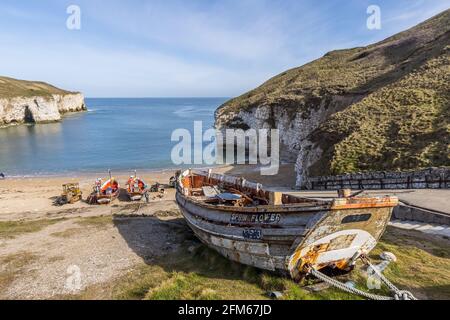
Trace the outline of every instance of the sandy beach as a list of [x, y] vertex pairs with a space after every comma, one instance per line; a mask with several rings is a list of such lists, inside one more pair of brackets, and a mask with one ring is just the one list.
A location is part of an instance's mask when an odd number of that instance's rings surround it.
[[[62, 185], [66, 183], [79, 183], [84, 199], [92, 192], [92, 188], [96, 178], [102, 177], [94, 174], [90, 175], [85, 174], [77, 177], [69, 176], [18, 178], [0, 180], [0, 220], [37, 219], [54, 214], [58, 214], [61, 210], [70, 208], [70, 211], [83, 213], [85, 211], [104, 211], [102, 207], [91, 206], [83, 201], [78, 202], [72, 205], [67, 205], [63, 207], [55, 206], [54, 201], [62, 192]], [[160, 171], [158, 172], [146, 173], [139, 175], [150, 185], [158, 182], [163, 184], [168, 183], [170, 178], [174, 172], [170, 171]], [[124, 187], [129, 175], [120, 174], [113, 176], [118, 180], [122, 187]], [[116, 205], [122, 205], [124, 201], [117, 201]], [[103, 179], [107, 178], [105, 173]]]
[[[0, 235], [0, 298], [13, 299], [44, 299], [74, 293], [66, 287], [67, 269], [75, 265], [83, 271], [83, 288], [110, 281], [142, 262], [142, 258], [165, 255], [176, 250], [185, 242], [182, 238], [177, 241], [172, 237], [181, 223], [184, 232], [190, 232], [182, 220], [174, 200], [175, 190], [167, 189], [165, 195], [151, 194], [149, 204], [129, 202], [125, 192], [111, 205], [106, 206], [90, 205], [83, 201], [62, 206], [55, 205], [54, 201], [62, 193], [62, 184], [78, 182], [85, 198], [91, 193], [93, 184], [98, 174], [73, 174], [65, 176], [10, 178], [0, 180], [0, 224], [3, 224]], [[139, 176], [150, 185], [156, 183], [167, 184], [175, 172], [172, 170], [142, 172]], [[113, 224], [111, 219], [112, 215], [154, 217], [158, 218], [141, 220], [134, 218], [128, 225], [132, 233], [120, 234], [127, 231], [116, 227], [117, 220]], [[221, 166], [213, 171], [240, 174], [246, 173], [249, 179], [259, 176], [257, 168]], [[123, 188], [130, 174], [119, 174], [114, 175]], [[170, 221], [176, 221], [174, 226]], [[286, 166], [283, 171], [289, 170]]]
[[[213, 272], [208, 281], [218, 281], [217, 287], [229, 285], [234, 288], [238, 283], [249, 288], [231, 289], [228, 298], [264, 298], [266, 293], [259, 288], [253, 293], [252, 281], [243, 282], [247, 268], [231, 264], [229, 269], [238, 274], [233, 281], [221, 279], [220, 270], [212, 271], [208, 267], [209, 263], [217, 264], [218, 254], [208, 252], [208, 257], [199, 259], [189, 255], [200, 247], [205, 250], [185, 223], [174, 200], [175, 189], [167, 189], [164, 195], [152, 193], [149, 203], [130, 203], [125, 194], [108, 206], [89, 205], [83, 201], [62, 206], [55, 205], [54, 201], [61, 193], [63, 183], [79, 182], [85, 199], [92, 189], [92, 184], [98, 176], [83, 174], [66, 176], [0, 179], [0, 299], [84, 299], [143, 298], [129, 290], [125, 297], [117, 290], [125, 285], [134, 285], [135, 277], [145, 270], [145, 275], [152, 274], [159, 275], [163, 278], [152, 279], [151, 285], [166, 285], [163, 279], [178, 275], [172, 273], [174, 269], [178, 272], [187, 272], [183, 262], [186, 255], [195, 261], [193, 271], [203, 268], [206, 273]], [[213, 171], [243, 176], [249, 180], [260, 182], [269, 186], [289, 190], [294, 184], [293, 165], [283, 165], [276, 177], [265, 177], [260, 175], [257, 167], [238, 166], [234, 167], [224, 166]], [[435, 246], [443, 241], [448, 244], [448, 240], [429, 235], [407, 234], [401, 232], [408, 245], [420, 246], [424, 243]], [[139, 174], [148, 184], [167, 183], [174, 172], [167, 170]], [[129, 175], [117, 173], [116, 177], [123, 187]], [[397, 239], [399, 231], [394, 228], [388, 231], [388, 239]], [[440, 296], [420, 290], [415, 293], [424, 298]], [[230, 264], [225, 260], [218, 260], [222, 263]], [[450, 280], [444, 276], [443, 283]], [[430, 260], [436, 266], [436, 261]]]
[[[90, 194], [96, 175], [86, 175], [77, 177], [41, 177], [6, 179], [0, 181], [0, 223], [6, 224], [2, 230], [7, 233], [0, 236], [0, 298], [7, 299], [41, 299], [72, 293], [71, 289], [67, 289], [65, 281], [67, 277], [67, 269], [75, 265], [83, 272], [83, 288], [102, 282], [108, 281], [130, 268], [139, 262], [139, 258], [129, 246], [111, 222], [112, 213], [131, 204], [122, 197], [110, 206], [91, 206], [83, 201], [63, 206], [54, 206], [54, 200], [62, 193], [62, 184], [70, 182], [79, 182], [85, 199]], [[170, 190], [161, 198], [153, 198], [147, 214], [151, 214], [160, 210], [177, 210], [173, 200], [174, 191]], [[174, 172], [162, 171], [141, 175], [150, 185], [156, 182], [167, 183]], [[152, 238], [152, 247], [157, 243], [158, 251], [165, 246]], [[127, 175], [115, 176], [122, 183], [126, 183]], [[19, 227], [19, 232], [10, 234], [15, 227]], [[107, 222], [102, 223], [103, 216]]]
[[[56, 216], [64, 211], [77, 212], [83, 214], [87, 212], [95, 213], [102, 212], [106, 209], [101, 207], [92, 206], [82, 201], [69, 205], [63, 207], [55, 206], [54, 201], [62, 193], [62, 185], [66, 183], [79, 183], [84, 199], [92, 192], [92, 188], [96, 178], [107, 179], [107, 173], [102, 175], [97, 173], [87, 174], [73, 174], [63, 176], [32, 177], [16, 178], [8, 178], [0, 181], [0, 221], [27, 219], [37, 219], [50, 216]], [[267, 184], [289, 188], [295, 186], [295, 180], [290, 172], [293, 170], [293, 165], [283, 165], [280, 169], [280, 173], [276, 176], [260, 176], [258, 167], [252, 166], [222, 166], [213, 168], [214, 172], [225, 173], [243, 176], [249, 180]], [[152, 185], [157, 182], [161, 184], [168, 184], [170, 179], [174, 174], [176, 170], [170, 169], [158, 171], [149, 171], [137, 173], [148, 185]], [[130, 175], [125, 173], [113, 174], [123, 189]], [[117, 207], [123, 206], [129, 204], [124, 191], [119, 199], [113, 204]], [[164, 199], [169, 201], [174, 199], [172, 193], [168, 192]]]

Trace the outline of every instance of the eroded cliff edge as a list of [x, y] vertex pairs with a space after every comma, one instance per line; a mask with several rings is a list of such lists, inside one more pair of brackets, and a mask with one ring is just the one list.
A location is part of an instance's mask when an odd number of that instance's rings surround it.
[[282, 161], [296, 163], [297, 179], [298, 186], [303, 186], [309, 177], [352, 172], [418, 169], [433, 166], [450, 166], [450, 9], [412, 28], [371, 46], [330, 52], [323, 57], [304, 66], [287, 71], [273, 78], [258, 88], [226, 103], [216, 111], [216, 125], [217, 129], [236, 128], [276, 128], [280, 130]]
[[83, 94], [76, 92], [71, 92], [63, 90], [42, 82], [25, 81], [4, 77], [0, 77], [0, 127], [5, 126], [28, 123], [41, 123], [59, 121], [63, 114], [71, 112], [79, 112], [87, 110], [85, 103]]

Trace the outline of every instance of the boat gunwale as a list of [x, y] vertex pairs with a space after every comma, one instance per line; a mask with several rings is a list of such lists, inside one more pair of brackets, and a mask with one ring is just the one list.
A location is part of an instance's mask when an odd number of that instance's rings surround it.
[[[311, 198], [300, 197], [283, 192], [282, 195], [305, 200], [305, 202], [283, 204], [277, 205], [259, 205], [252, 207], [245, 207], [229, 206], [218, 204], [209, 204], [204, 201], [196, 199], [196, 197], [184, 194], [184, 187], [181, 180], [187, 176], [183, 173], [177, 179], [178, 183], [176, 190], [177, 195], [194, 204], [204, 208], [218, 210], [228, 212], [230, 211], [244, 214], [249, 213], [265, 213], [269, 212], [278, 213], [298, 213], [315, 211], [332, 210], [359, 209], [386, 207], [394, 207], [398, 205], [398, 198], [390, 196], [378, 197], [338, 198], [333, 198], [329, 200], [319, 200]], [[205, 177], [206, 172], [201, 171], [193, 173], [194, 174]], [[226, 175], [221, 174], [221, 176], [226, 177]], [[236, 183], [234, 187], [239, 187]], [[260, 189], [265, 192], [268, 190]], [[345, 201], [345, 203], [340, 203], [341, 201]]]
[[[191, 196], [187, 196], [178, 190], [177, 191], [177, 195], [183, 199], [195, 205], [200, 206], [206, 209], [211, 209], [233, 213], [247, 214], [258, 213], [298, 213], [320, 211], [327, 210], [331, 210], [331, 203], [320, 206], [314, 205], [295, 204], [271, 205], [261, 205], [253, 207], [237, 207], [233, 206], [219, 205], [209, 204], [203, 201], [198, 200]], [[178, 203], [183, 206], [185, 204], [180, 203]]]

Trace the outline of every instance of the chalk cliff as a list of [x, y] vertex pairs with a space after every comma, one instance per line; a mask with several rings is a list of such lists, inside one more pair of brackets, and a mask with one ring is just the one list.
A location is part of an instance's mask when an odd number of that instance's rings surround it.
[[309, 177], [352, 172], [416, 169], [434, 166], [450, 166], [450, 9], [412, 28], [370, 46], [330, 52], [323, 57], [304, 66], [287, 71], [273, 78], [254, 90], [227, 102], [216, 111], [216, 125], [217, 129], [236, 128], [276, 128], [280, 130], [282, 161], [296, 163], [297, 186], [304, 186]]
[[62, 115], [69, 112], [78, 112], [87, 110], [84, 100], [84, 96], [80, 93], [62, 90], [42, 82], [35, 82], [19, 80], [4, 77], [0, 77], [0, 126], [29, 123], [41, 123], [59, 121]]

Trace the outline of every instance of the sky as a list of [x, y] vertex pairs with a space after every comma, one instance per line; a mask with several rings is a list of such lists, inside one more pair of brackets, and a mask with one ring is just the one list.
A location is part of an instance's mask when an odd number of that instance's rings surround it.
[[[126, 0], [39, 0], [0, 0], [0, 75], [21, 79], [45, 81], [64, 89], [83, 92], [87, 97], [233, 97], [255, 88], [270, 78], [288, 69], [299, 66], [318, 58], [332, 50], [362, 46], [382, 40], [450, 8], [450, 0], [303, 0], [168, 0], [162, 1]], [[381, 14], [381, 29], [367, 29], [367, 8], [371, 5], [379, 6]], [[67, 29], [67, 20], [72, 16], [66, 12], [71, 4], [80, 7], [80, 29]]]

